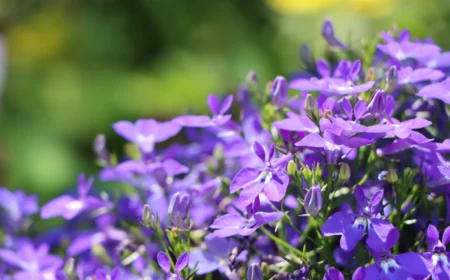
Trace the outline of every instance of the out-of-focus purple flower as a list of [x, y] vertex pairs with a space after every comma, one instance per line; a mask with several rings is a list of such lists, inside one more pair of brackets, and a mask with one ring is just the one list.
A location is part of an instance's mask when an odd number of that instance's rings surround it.
[[344, 276], [343, 275], [340, 271], [333, 267], [331, 267], [326, 270], [323, 280], [344, 280]]
[[0, 209], [5, 210], [0, 212], [0, 221], [5, 230], [11, 233], [22, 227], [24, 223], [25, 217], [32, 215], [38, 212], [38, 197], [34, 195], [28, 195], [20, 190], [13, 192], [5, 188], [0, 187]]
[[157, 261], [162, 270], [167, 274], [167, 280], [183, 280], [185, 279], [180, 276], [181, 271], [188, 265], [189, 261], [189, 254], [186, 252], [180, 255], [177, 260], [176, 262], [175, 269], [175, 274], [171, 273], [171, 264], [169, 256], [165, 253], [161, 251], [161, 252], [158, 253], [157, 257]]
[[290, 131], [301, 132], [318, 133], [319, 129], [309, 117], [304, 115], [299, 115], [292, 112], [289, 112], [286, 114], [288, 118], [281, 120], [273, 122], [273, 126], [279, 129], [282, 129]]
[[313, 216], [317, 216], [319, 214], [322, 207], [322, 195], [320, 187], [321, 186], [313, 185], [307, 192], [304, 199], [304, 208], [307, 213]]
[[116, 245], [121, 242], [124, 242], [128, 237], [127, 233], [121, 229], [115, 227], [114, 224], [116, 217], [111, 214], [105, 214], [98, 217], [96, 221], [97, 226], [97, 230], [82, 231], [78, 232], [75, 237], [70, 244], [67, 249], [67, 256], [75, 256], [91, 250], [94, 246], [112, 244]]
[[354, 191], [355, 196], [358, 208], [357, 214], [340, 211], [330, 216], [328, 220], [323, 225], [321, 229], [324, 236], [328, 236], [341, 235], [340, 244], [341, 248], [346, 251], [350, 251], [354, 249], [357, 244], [365, 235], [368, 231], [368, 237], [366, 240], [366, 244], [370, 249], [375, 251], [379, 249], [386, 240], [387, 236], [394, 226], [387, 221], [382, 219], [379, 214], [384, 192], [381, 190], [374, 194], [367, 204], [362, 188], [357, 186]]
[[[399, 231], [395, 228], [389, 232], [386, 239], [386, 243], [380, 246], [380, 250], [383, 253], [374, 255], [375, 263], [367, 267], [358, 269], [358, 277], [353, 276], [353, 279], [358, 280], [371, 280], [380, 279], [384, 280], [393, 279], [415, 279], [413, 280], [426, 279], [430, 275], [425, 259], [415, 252], [410, 252], [397, 255], [391, 255], [390, 250], [398, 240], [399, 236]], [[359, 270], [363, 269], [363, 271]]]
[[288, 99], [288, 92], [287, 83], [285, 78], [281, 76], [277, 76], [273, 82], [272, 81], [271, 90], [271, 97], [273, 102], [276, 107], [282, 108], [286, 103]]
[[438, 99], [442, 101], [447, 104], [450, 104], [450, 77], [439, 83], [428, 85], [419, 90], [419, 91], [416, 96], [420, 96], [422, 97]]
[[413, 84], [421, 82], [428, 81], [434, 82], [444, 77], [445, 74], [441, 71], [428, 68], [424, 68], [414, 69], [410, 67], [405, 67], [398, 71], [398, 84], [404, 85], [405, 84]]
[[175, 226], [182, 228], [187, 228], [188, 226], [185, 221], [187, 217], [189, 210], [191, 206], [190, 199], [190, 195], [188, 194], [184, 194], [182, 195], [178, 192], [172, 196], [168, 209], [168, 214], [169, 218]]
[[129, 141], [136, 144], [139, 148], [141, 152], [145, 154], [149, 154], [153, 152], [155, 144], [166, 140], [175, 135], [180, 131], [181, 127], [173, 122], [166, 122], [160, 123], [155, 120], [151, 119], [140, 119], [134, 123], [127, 121], [122, 121], [116, 122], [113, 126], [113, 128], [117, 134]]
[[438, 56], [440, 53], [440, 48], [433, 44], [418, 42], [410, 42], [409, 38], [398, 42], [394, 41], [389, 42], [385, 44], [378, 44], [377, 47], [383, 53], [392, 57], [399, 61], [401, 61], [412, 58], [418, 60], [424, 60], [430, 57]]
[[331, 76], [331, 71], [328, 64], [324, 61], [318, 60], [318, 70], [322, 77], [321, 79], [316, 78], [306, 79], [303, 78], [295, 79], [289, 84], [290, 88], [303, 91], [318, 91], [325, 94], [332, 95], [356, 95], [369, 90], [374, 86], [375, 82], [371, 81], [361, 84], [354, 84], [359, 79], [359, 75], [361, 67], [361, 61], [359, 60], [352, 62], [345, 60], [340, 61], [335, 71], [333, 76]]
[[231, 114], [224, 114], [229, 110], [231, 106], [233, 101], [233, 95], [228, 95], [220, 105], [218, 98], [213, 94], [208, 95], [208, 105], [214, 117], [191, 115], [181, 116], [174, 119], [173, 122], [186, 127], [206, 127], [221, 126], [227, 123], [231, 118]]
[[97, 269], [95, 273], [95, 279], [98, 280], [120, 280], [121, 278], [120, 270], [119, 268], [114, 268], [109, 276], [103, 269]]
[[216, 237], [220, 237], [221, 238], [236, 235], [248, 236], [258, 229], [261, 226], [270, 223], [278, 221], [283, 217], [284, 213], [280, 212], [257, 212], [251, 217], [247, 219], [238, 214], [227, 214], [216, 219], [210, 227], [210, 228], [215, 229], [214, 233]]
[[439, 237], [439, 233], [436, 227], [432, 225], [429, 225], [426, 234], [428, 246], [428, 252], [422, 254], [428, 263], [429, 269], [433, 279], [450, 279], [450, 264], [449, 260], [450, 256], [450, 252], [447, 252], [446, 247], [447, 244], [450, 243], [450, 227], [447, 227], [444, 232], [442, 238], [442, 243]]
[[329, 18], [325, 18], [322, 28], [322, 35], [329, 45], [343, 49], [347, 49], [349, 47], [336, 38], [334, 30], [333, 24]]
[[245, 206], [251, 204], [259, 194], [263, 191], [267, 198], [272, 201], [277, 202], [281, 201], [285, 194], [289, 181], [289, 176], [286, 174], [285, 167], [291, 156], [286, 156], [276, 159], [272, 159], [275, 153], [275, 149], [274, 145], [271, 146], [267, 154], [263, 146], [259, 142], [255, 142], [253, 148], [256, 154], [265, 165], [264, 169], [250, 168], [244, 168], [235, 176], [230, 185], [230, 193], [234, 193], [241, 189], [242, 189], [239, 198], [240, 202]]
[[14, 279], [20, 280], [41, 279], [47, 279], [51, 280], [55, 279], [55, 273], [62, 267], [63, 263], [62, 259], [56, 256], [49, 254], [49, 247], [45, 244], [35, 247], [30, 243], [23, 243], [17, 251], [15, 251], [4, 249], [0, 249], [0, 259], [10, 266], [19, 270], [14, 275]]
[[84, 174], [80, 174], [78, 178], [78, 198], [75, 198], [69, 195], [63, 195], [57, 198], [50, 201], [42, 207], [41, 212], [41, 218], [46, 219], [53, 218], [61, 215], [64, 219], [70, 220], [76, 217], [82, 212], [86, 210], [94, 210], [103, 207], [107, 207], [109, 203], [88, 195], [94, 181], [94, 177], [90, 177], [87, 181]]
[[239, 245], [236, 241], [232, 239], [220, 238], [216, 237], [215, 234], [210, 234], [205, 237], [205, 244], [207, 249], [205, 251], [201, 250], [193, 250], [190, 252], [189, 265], [190, 269], [196, 268], [197, 272], [196, 273], [197, 275], [201, 275], [209, 273], [218, 270], [224, 274], [227, 269], [227, 262], [230, 254], [235, 247]]
[[247, 279], [250, 280], [262, 280], [264, 279], [263, 276], [261, 269], [258, 264], [250, 264], [247, 271]]

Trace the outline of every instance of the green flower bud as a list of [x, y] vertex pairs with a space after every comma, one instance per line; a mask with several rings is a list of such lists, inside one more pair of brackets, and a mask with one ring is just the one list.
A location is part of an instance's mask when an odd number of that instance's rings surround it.
[[338, 182], [341, 184], [345, 184], [349, 180], [351, 175], [351, 171], [350, 166], [346, 163], [341, 163], [340, 166], [338, 177]]
[[316, 122], [319, 120], [319, 112], [315, 101], [312, 95], [310, 94], [308, 94], [305, 99], [304, 104], [304, 109], [306, 113], [310, 119]]
[[287, 171], [288, 175], [293, 176], [297, 176], [298, 169], [297, 165], [294, 160], [290, 160], [288, 164]]
[[396, 171], [392, 169], [388, 170], [388, 172], [386, 176], [386, 181], [391, 184], [393, 184], [397, 182], [398, 180], [398, 176]]

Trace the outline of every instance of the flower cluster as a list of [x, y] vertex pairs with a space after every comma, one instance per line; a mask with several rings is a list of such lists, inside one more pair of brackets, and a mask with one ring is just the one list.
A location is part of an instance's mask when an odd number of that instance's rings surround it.
[[[279, 76], [264, 86], [251, 71], [235, 94], [222, 97], [211, 94], [206, 101], [212, 114], [179, 116], [168, 122], [145, 119], [115, 122], [111, 128], [128, 142], [123, 153], [111, 154], [103, 134], [95, 138], [93, 149], [101, 168], [97, 178], [79, 175], [76, 193], [64, 194], [39, 207], [37, 196], [0, 188], [0, 216], [1, 224], [0, 279], [94, 279], [98, 280], [143, 279], [328, 279], [450, 279], [450, 254], [445, 247], [450, 238], [450, 168], [445, 156], [450, 151], [450, 123], [448, 115], [450, 100], [450, 52], [444, 52], [430, 39], [412, 39], [409, 31], [393, 28], [372, 42], [368, 40], [358, 49], [336, 38], [331, 20], [325, 19], [322, 35], [328, 44], [324, 58], [314, 61], [306, 44], [300, 49], [304, 68], [287, 78]], [[99, 190], [91, 188], [101, 182], [115, 186]], [[59, 218], [51, 230], [42, 220]], [[171, 138], [170, 145], [160, 144]]]

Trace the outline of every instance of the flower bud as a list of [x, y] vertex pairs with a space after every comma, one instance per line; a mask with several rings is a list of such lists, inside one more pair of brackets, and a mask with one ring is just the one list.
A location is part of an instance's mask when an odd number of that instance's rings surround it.
[[315, 101], [311, 94], [308, 94], [305, 99], [304, 104], [304, 109], [309, 118], [314, 121], [318, 121], [319, 119], [319, 112]]
[[249, 90], [253, 91], [253, 90], [257, 89], [258, 85], [258, 79], [255, 71], [251, 70], [252, 71], [249, 71], [246, 77], [246, 84]]
[[144, 225], [153, 230], [155, 230], [157, 227], [157, 223], [154, 216], [152, 211], [149, 205], [147, 204], [145, 205], [144, 206], [142, 216], [142, 221]]
[[187, 228], [185, 221], [186, 218], [190, 209], [190, 195], [188, 194], [184, 194], [182, 195], [178, 192], [173, 195], [169, 205], [168, 212], [169, 218], [175, 226], [182, 228]]
[[69, 258], [64, 265], [63, 271], [69, 276], [73, 275], [75, 271], [75, 259], [73, 258]]
[[338, 182], [341, 184], [345, 184], [350, 179], [351, 173], [350, 166], [346, 163], [341, 163], [340, 166], [338, 177]]
[[297, 165], [294, 160], [290, 160], [288, 164], [287, 171], [288, 175], [292, 176], [296, 176], [297, 174], [298, 169]]
[[247, 275], [247, 279], [250, 280], [264, 280], [262, 272], [258, 264], [251, 264], [248, 268]]
[[322, 207], [322, 196], [320, 187], [316, 185], [313, 185], [308, 191], [305, 197], [304, 201], [304, 205], [305, 211], [309, 214], [313, 216], [317, 216], [319, 214]]
[[389, 170], [388, 171], [386, 177], [386, 181], [391, 184], [393, 184], [397, 182], [398, 180], [398, 176], [396, 171], [392, 169], [391, 169]]
[[386, 96], [383, 90], [376, 90], [373, 96], [372, 95], [372, 99], [367, 107], [368, 111], [373, 115], [378, 115], [384, 113], [386, 106]]
[[376, 72], [374, 67], [370, 67], [367, 72], [366, 74], [365, 81], [365, 82], [374, 81], [376, 80]]
[[398, 82], [398, 74], [397, 67], [394, 65], [389, 68], [386, 73], [386, 81], [385, 86], [386, 92], [390, 92], [397, 86]]
[[106, 138], [104, 134], [98, 134], [95, 138], [93, 145], [93, 150], [98, 159], [105, 161], [107, 163], [109, 163], [110, 159], [109, 153], [107, 149], [106, 142]]
[[314, 62], [309, 46], [303, 43], [300, 49], [300, 57], [306, 67], [314, 67]]
[[282, 108], [284, 106], [288, 99], [288, 92], [287, 83], [285, 78], [281, 76], [277, 76], [273, 82], [271, 86], [271, 97], [274, 105], [278, 107], [278, 108]]

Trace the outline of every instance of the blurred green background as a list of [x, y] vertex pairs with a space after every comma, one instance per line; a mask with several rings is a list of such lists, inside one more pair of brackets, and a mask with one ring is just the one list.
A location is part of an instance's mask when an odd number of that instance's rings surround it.
[[350, 38], [353, 45], [358, 45], [362, 38], [375, 36], [395, 23], [401, 28], [409, 28], [414, 35], [421, 37], [429, 35], [446, 50], [450, 49], [450, 1], [396, 0], [218, 0], [131, 0], [72, 0], [43, 1], [35, 0], [0, 0], [0, 29], [3, 33], [6, 51], [6, 75], [0, 98], [0, 184], [12, 188], [21, 188], [42, 194], [48, 199], [74, 183], [79, 172], [94, 174], [98, 170], [93, 161], [91, 143], [97, 133], [105, 133], [113, 149], [118, 149], [123, 140], [114, 135], [110, 124], [121, 119], [133, 120], [146, 117], [166, 119], [189, 110], [198, 114], [207, 110], [205, 98], [209, 93], [233, 92], [250, 69], [256, 70], [261, 81], [273, 79], [277, 74], [285, 75], [299, 68], [298, 51], [301, 43], [308, 42], [318, 55], [325, 45], [319, 33], [324, 16], [329, 16], [335, 23], [336, 32], [343, 39]]

